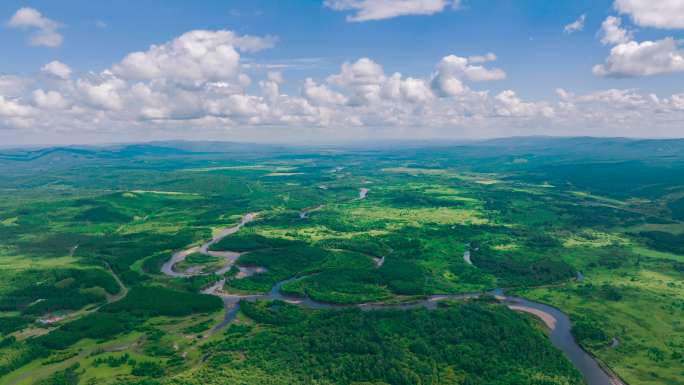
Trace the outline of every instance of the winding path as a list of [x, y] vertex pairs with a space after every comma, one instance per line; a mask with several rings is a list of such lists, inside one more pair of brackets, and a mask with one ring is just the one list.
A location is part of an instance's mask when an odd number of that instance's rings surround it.
[[[571, 333], [571, 323], [568, 316], [558, 309], [548, 305], [531, 301], [523, 298], [505, 295], [504, 290], [498, 289], [488, 292], [457, 294], [431, 295], [421, 300], [396, 304], [368, 303], [348, 305], [319, 302], [307, 297], [300, 297], [282, 294], [280, 289], [287, 284], [307, 276], [297, 276], [276, 283], [267, 294], [243, 295], [232, 294], [224, 291], [225, 277], [205, 289], [201, 293], [219, 296], [223, 301], [226, 310], [223, 321], [213, 328], [211, 332], [216, 332], [232, 322], [238, 313], [240, 300], [255, 301], [260, 299], [278, 300], [312, 309], [338, 309], [355, 307], [365, 311], [380, 309], [393, 309], [402, 310], [420, 308], [435, 309], [440, 301], [451, 300], [462, 300], [478, 298], [484, 295], [492, 295], [511, 310], [531, 314], [540, 319], [550, 331], [549, 336], [553, 345], [562, 351], [581, 373], [588, 385], [626, 385], [619, 377], [603, 366], [593, 357], [578, 345]], [[209, 241], [201, 245], [174, 253], [161, 269], [164, 274], [173, 277], [188, 277], [197, 274], [190, 272], [175, 272], [172, 267], [183, 260], [189, 255], [196, 252], [204, 254], [222, 256], [228, 259], [227, 265], [214, 273], [222, 275], [232, 267], [240, 254], [236, 252], [214, 252], [207, 250], [210, 246], [227, 236], [236, 233], [243, 226], [256, 218], [255, 212], [244, 215], [239, 224], [225, 229]], [[360, 189], [359, 200], [365, 199], [368, 189]], [[466, 251], [463, 259], [471, 265], [470, 252]], [[376, 265], [381, 266], [384, 261], [384, 256]]]
[[320, 205], [312, 208], [308, 208], [304, 209], [299, 213], [300, 219], [305, 219], [307, 218], [309, 213], [320, 210], [324, 207], [324, 205]]
[[107, 293], [106, 298], [107, 303], [110, 304], [120, 300], [126, 296], [128, 292], [128, 288], [127, 288], [108, 262], [105, 262], [106, 268], [112, 275], [119, 287], [119, 292], [112, 295]]

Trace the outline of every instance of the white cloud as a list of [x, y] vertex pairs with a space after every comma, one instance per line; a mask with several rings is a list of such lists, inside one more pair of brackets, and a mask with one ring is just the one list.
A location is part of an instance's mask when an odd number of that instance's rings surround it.
[[632, 41], [616, 45], [611, 50], [609, 55], [604, 64], [596, 65], [593, 69], [593, 73], [598, 76], [617, 77], [649, 76], [667, 74], [684, 71], [684, 51], [680, 49], [681, 43], [669, 37], [661, 40], [638, 42]]
[[577, 20], [564, 26], [564, 33], [569, 34], [585, 30], [584, 29], [584, 28], [586, 20], [586, 14], [582, 14]]
[[328, 82], [339, 85], [356, 85], [360, 86], [369, 85], [376, 85], [382, 81], [385, 77], [384, 72], [381, 66], [369, 58], [362, 58], [353, 63], [346, 62], [342, 65], [340, 74], [328, 76]]
[[365, 105], [376, 105], [388, 101], [401, 101], [411, 103], [425, 102], [434, 96], [430, 88], [425, 80], [411, 77], [404, 79], [400, 73], [395, 73], [389, 77], [385, 75], [383, 68], [379, 64], [368, 58], [362, 58], [353, 63], [344, 63], [339, 74], [332, 75], [327, 78], [327, 82], [350, 91], [352, 95], [348, 99], [349, 104], [358, 106]]
[[60, 92], [54, 91], [45, 91], [41, 89], [38, 89], [33, 92], [33, 98], [35, 103], [37, 107], [48, 110], [59, 110], [67, 108], [69, 104], [64, 98]]
[[612, 109], [632, 109], [645, 107], [649, 105], [654, 101], [650, 98], [638, 93], [635, 89], [612, 89], [595, 91], [588, 94], [578, 96], [563, 89], [558, 89], [557, 94], [562, 101], [576, 104], [581, 103], [596, 106], [602, 104], [602, 107], [608, 107]]
[[495, 96], [496, 104], [495, 110], [497, 115], [504, 117], [529, 117], [540, 116], [548, 118], [552, 117], [554, 115], [554, 111], [552, 107], [546, 103], [542, 102], [524, 102], [518, 97], [514, 91], [510, 90], [505, 90]]
[[7, 27], [34, 31], [29, 40], [29, 44], [36, 46], [57, 47], [61, 45], [63, 41], [63, 37], [58, 31], [62, 25], [57, 22], [52, 20], [44, 16], [34, 8], [25, 7], [16, 11], [8, 23]]
[[394, 18], [399, 16], [414, 15], [430, 15], [441, 12], [447, 7], [458, 8], [461, 0], [325, 0], [324, 4], [331, 9], [341, 11], [354, 11], [354, 14], [346, 17], [348, 21], [356, 22]]
[[0, 95], [0, 116], [8, 118], [22, 118], [29, 117], [34, 115], [36, 111], [30, 106], [25, 104], [22, 104], [20, 100], [16, 99], [10, 99], [3, 97], [5, 96]]
[[409, 77], [400, 83], [400, 89], [402, 97], [406, 100], [412, 103], [424, 103], [432, 99], [433, 95], [429, 87], [424, 80]]
[[614, 7], [620, 13], [630, 15], [634, 23], [643, 27], [668, 28], [684, 28], [684, 0], [615, 0]]
[[282, 73], [274, 71], [268, 71], [266, 79], [259, 82], [262, 93], [265, 97], [271, 101], [275, 101], [280, 95], [280, 86], [284, 81]]
[[43, 66], [41, 70], [44, 73], [50, 76], [52, 76], [62, 80], [66, 80], [70, 78], [72, 71], [70, 67], [65, 64], [55, 60]]
[[[246, 39], [227, 31], [192, 31], [140, 53], [140, 60], [128, 60], [132, 54], [104, 71], [76, 75], [45, 68], [45, 72], [62, 80], [57, 81], [41, 76], [32, 79], [8, 75], [0, 76], [0, 126], [32, 130], [36, 132], [73, 132], [147, 133], [171, 130], [176, 133], [247, 132], [263, 129], [281, 137], [295, 137], [294, 132], [330, 139], [345, 135], [382, 132], [392, 135], [431, 133], [455, 136], [467, 131], [475, 135], [519, 135], [539, 133], [588, 134], [615, 132], [622, 134], [625, 130], [662, 129], [664, 133], [673, 133], [672, 121], [684, 121], [684, 94], [659, 97], [634, 90], [605, 90], [578, 96], [569, 91], [559, 89], [557, 101], [526, 101], [513, 90], [498, 92], [473, 90], [474, 83], [498, 80], [507, 77], [503, 69], [493, 68], [494, 54], [466, 57], [447, 55], [437, 62], [433, 73], [387, 73], [381, 64], [367, 57], [341, 64], [338, 70], [326, 77], [309, 77], [289, 89], [300, 89], [296, 94], [287, 94], [282, 73], [244, 68], [239, 51], [257, 48], [260, 37]], [[672, 67], [671, 56], [651, 53], [628, 59], [656, 68]], [[617, 60], [605, 64], [604, 72], [615, 71], [645, 73], [620, 67]], [[665, 51], [677, 51], [676, 42], [672, 41]], [[253, 77], [257, 87], [250, 86]]]
[[626, 43], [632, 40], [633, 36], [632, 32], [625, 29], [621, 27], [621, 19], [617, 17], [612, 16], [608, 16], [602, 24], [601, 31], [601, 42], [606, 45], [612, 45]]
[[497, 56], [493, 53], [492, 54], [491, 52], [484, 55], [480, 55], [472, 56], [468, 57], [468, 62], [471, 64], [480, 64], [497, 60]]
[[93, 75], [89, 78], [82, 78], [77, 80], [76, 85], [78, 90], [83, 97], [85, 102], [96, 108], [107, 110], [119, 110], [123, 108], [123, 100], [122, 93], [128, 86], [126, 82], [118, 78], [107, 72], [100, 75]]
[[0, 95], [7, 96], [16, 97], [22, 95], [30, 85], [34, 82], [32, 79], [21, 76], [13, 75], [0, 75]]
[[368, 58], [362, 58], [353, 63], [344, 63], [339, 74], [328, 76], [327, 81], [332, 84], [350, 89], [354, 94], [351, 101], [354, 104], [363, 104], [375, 102], [380, 100], [381, 85], [386, 79], [383, 68], [379, 64]]
[[600, 90], [582, 95], [577, 95], [559, 88], [558, 93], [560, 101], [554, 123], [559, 126], [587, 127], [593, 132], [599, 132], [603, 134], [625, 136], [681, 136], [681, 128], [672, 122], [681, 121], [684, 117], [684, 101], [681, 94], [677, 94], [661, 98], [654, 94], [642, 93], [635, 89], [616, 89]]
[[682, 94], [674, 94], [669, 101], [665, 102], [669, 104], [674, 108], [680, 110], [684, 110], [684, 93], [680, 93]]
[[267, 37], [239, 36], [232, 32], [223, 30], [217, 31], [196, 30], [188, 32], [173, 40], [164, 44], [151, 46], [147, 51], [135, 52], [128, 55], [119, 63], [112, 66], [112, 72], [118, 76], [128, 79], [145, 80], [162, 79], [182, 83], [197, 83], [226, 81], [239, 82], [238, 75], [240, 71], [238, 50], [249, 52], [254, 52], [271, 47], [275, 43], [274, 38]]
[[[136, 127], [183, 127], [200, 129], [261, 126], [276, 127], [356, 127], [360, 129], [371, 127], [430, 127], [466, 124], [500, 115], [495, 108], [496, 101], [485, 91], [473, 92], [460, 82], [488, 81], [505, 78], [503, 70], [486, 68], [482, 64], [496, 60], [494, 53], [466, 58], [450, 55], [437, 64], [435, 73], [422, 76], [404, 76], [400, 73], [386, 74], [382, 66], [368, 57], [343, 63], [338, 73], [333, 73], [320, 82], [308, 77], [302, 84], [299, 95], [289, 95], [281, 91], [280, 86], [285, 80], [280, 72], [270, 72], [258, 80], [258, 94], [249, 93], [250, 77], [244, 71], [238, 50], [255, 49], [259, 38], [244, 39], [228, 31], [191, 31], [167, 43], [153, 46], [147, 51], [129, 54], [121, 61], [98, 73], [92, 72], [75, 79], [58, 65], [48, 65], [43, 71], [64, 80], [57, 82], [49, 82], [27, 94], [33, 105], [21, 103], [20, 97], [4, 100], [7, 109], [24, 112], [31, 115], [0, 118], [0, 126], [53, 128], [127, 130]], [[509, 117], [525, 120], [538, 116], [529, 111], [536, 105], [514, 97], [519, 106], [509, 106]], [[444, 98], [445, 94], [434, 91], [435, 78], [440, 75], [446, 78], [444, 90], [457, 93], [447, 84], [457, 82], [462, 88], [457, 98]], [[56, 89], [46, 91], [47, 85]]]
[[497, 68], [489, 69], [475, 63], [482, 63], [495, 60], [496, 56], [493, 53], [486, 56], [478, 56], [467, 58], [451, 55], [442, 58], [436, 67], [436, 72], [432, 75], [431, 85], [432, 89], [441, 96], [452, 96], [459, 95], [467, 89], [462, 82], [467, 81], [479, 82], [486, 81], [492, 81], [505, 79], [506, 73], [502, 70]]
[[318, 85], [312, 78], [307, 78], [302, 89], [302, 96], [314, 105], [345, 105], [349, 100], [343, 95], [337, 92], [330, 90], [326, 85]]

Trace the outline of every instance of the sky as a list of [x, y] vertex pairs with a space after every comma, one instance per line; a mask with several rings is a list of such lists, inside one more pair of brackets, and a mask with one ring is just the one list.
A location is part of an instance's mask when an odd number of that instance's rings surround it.
[[25, 1], [3, 0], [0, 9], [0, 145], [42, 145], [123, 142], [180, 139], [311, 143], [355, 140], [412, 139], [465, 139], [533, 135], [574, 136], [683, 137], [684, 125], [684, 0], [302, 0], [106, 1], [62, 0]]

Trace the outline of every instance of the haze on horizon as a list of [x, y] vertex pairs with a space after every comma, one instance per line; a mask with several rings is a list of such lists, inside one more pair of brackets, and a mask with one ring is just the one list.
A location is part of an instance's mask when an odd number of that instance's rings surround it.
[[393, 139], [466, 139], [533, 135], [566, 136], [683, 137], [684, 123], [684, 55], [682, 33], [684, 26], [684, 0], [585, 0], [561, 3], [542, 0], [509, 1], [443, 0], [208, 1], [202, 3], [151, 1], [133, 6], [124, 2], [104, 4], [75, 0], [65, 2], [8, 0], [0, 4], [0, 45], [4, 60], [0, 62], [0, 142], [3, 146], [126, 142], [175, 139], [301, 143]]

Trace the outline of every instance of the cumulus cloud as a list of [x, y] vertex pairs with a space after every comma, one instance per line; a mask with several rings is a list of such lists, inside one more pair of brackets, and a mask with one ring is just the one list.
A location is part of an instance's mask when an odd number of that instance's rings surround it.
[[13, 28], [33, 31], [28, 44], [36, 46], [57, 47], [61, 45], [63, 41], [63, 36], [57, 31], [61, 28], [61, 24], [44, 16], [36, 9], [28, 7], [18, 9], [8, 23], [8, 27]]
[[577, 20], [564, 26], [564, 33], [568, 34], [572, 34], [576, 32], [583, 31], [585, 26], [586, 16], [586, 14], [582, 14]]
[[394, 78], [397, 79], [399, 87], [399, 93], [404, 100], [413, 103], [424, 103], [432, 99], [433, 95], [429, 87], [424, 80], [415, 78], [409, 77], [404, 80], [401, 79], [399, 74], [395, 74]]
[[669, 37], [661, 40], [637, 42], [631, 41], [617, 45], [611, 49], [610, 54], [604, 64], [596, 65], [593, 69], [593, 73], [598, 76], [619, 77], [642, 76], [647, 76], [667, 74], [684, 71], [684, 51], [680, 48], [681, 42], [675, 41], [673, 38]]
[[285, 81], [281, 72], [269, 72], [258, 80], [258, 87], [249, 87], [251, 79], [244, 71], [249, 69], [242, 65], [240, 52], [250, 52], [270, 46], [274, 42], [269, 38], [239, 36], [229, 31], [190, 31], [168, 42], [151, 46], [148, 50], [131, 53], [104, 71], [87, 73], [75, 78], [68, 66], [56, 61], [45, 65], [42, 72], [61, 81], [40, 83], [30, 91], [28, 85], [14, 97], [3, 94], [3, 110], [0, 127], [40, 127], [48, 131], [54, 127], [88, 130], [98, 127], [109, 130], [151, 127], [184, 127], [200, 129], [240, 127], [354, 127], [443, 127], [477, 122], [505, 115], [514, 120], [528, 120], [548, 113], [536, 103], [523, 101], [515, 95], [492, 98], [487, 91], [471, 91], [466, 84], [502, 79], [506, 76], [502, 70], [485, 65], [497, 59], [493, 53], [468, 57], [449, 55], [438, 62], [432, 74], [405, 76], [398, 72], [387, 74], [381, 64], [369, 58], [342, 63], [338, 71], [320, 80], [306, 78], [299, 87], [299, 94], [293, 95], [281, 92], [281, 86]]
[[621, 19], [613, 16], [609, 16], [603, 21], [601, 28], [601, 42], [605, 45], [611, 45], [627, 43], [633, 39], [633, 33], [621, 27]]
[[493, 53], [490, 52], [484, 55], [477, 55], [468, 57], [468, 62], [471, 64], [480, 64], [497, 60], [497, 56]]
[[62, 80], [66, 80], [70, 78], [72, 71], [70, 67], [65, 64], [55, 60], [45, 65], [41, 68], [41, 72], [42, 72], [50, 76], [55, 77]]
[[[651, 136], [666, 136], [681, 135], [680, 128], [672, 125], [672, 122], [684, 119], [684, 99], [681, 93], [662, 98], [650, 93], [643, 93], [636, 89], [616, 89], [600, 90], [581, 95], [576, 95], [560, 88], [557, 92], [560, 100], [555, 123], [559, 125], [579, 125], [590, 127], [599, 132], [631, 136], [644, 136], [646, 132]], [[648, 131], [643, 131], [643, 127], [648, 127]]]
[[34, 115], [35, 111], [30, 105], [23, 104], [19, 99], [10, 99], [0, 95], [0, 116], [5, 117], [28, 117]]
[[[609, 54], [604, 63], [593, 66], [593, 72], [596, 76], [605, 77], [629, 77], [663, 75], [684, 71], [684, 52], [681, 48], [682, 42], [669, 37], [654, 41], [648, 40], [639, 42], [634, 40], [633, 33], [621, 27], [621, 18], [610, 16], [602, 23], [601, 34], [601, 43], [612, 46]], [[633, 2], [633, 6], [639, 2]], [[623, 5], [628, 4], [624, 1]]]
[[280, 95], [280, 86], [284, 81], [282, 73], [275, 71], [268, 71], [266, 79], [259, 82], [260, 87], [263, 95], [268, 99], [272, 101], [276, 100]]
[[505, 79], [506, 73], [502, 70], [497, 68], [489, 69], [479, 64], [480, 63], [496, 60], [495, 54], [489, 54], [485, 56], [478, 56], [467, 58], [451, 55], [442, 58], [436, 67], [436, 70], [432, 77], [431, 86], [434, 91], [442, 96], [452, 96], [459, 95], [467, 89], [462, 82], [467, 81], [479, 82], [486, 81], [492, 81]]
[[648, 97], [638, 93], [635, 89], [614, 89], [600, 90], [582, 95], [576, 95], [563, 89], [558, 89], [557, 94], [562, 101], [577, 104], [582, 103], [595, 106], [602, 104], [602, 107], [610, 107], [613, 109], [632, 109], [646, 107], [650, 105], [655, 100], [649, 96]]
[[46, 92], [42, 89], [38, 89], [33, 92], [33, 98], [35, 103], [37, 107], [48, 110], [59, 110], [64, 109], [68, 107], [68, 103], [62, 95], [62, 94], [56, 91], [48, 91]]
[[331, 90], [325, 85], [318, 85], [312, 78], [307, 78], [304, 83], [302, 90], [302, 95], [310, 102], [314, 105], [343, 105], [347, 103], [348, 99], [340, 93]]
[[128, 86], [126, 82], [114, 76], [109, 72], [105, 72], [99, 75], [92, 74], [87, 78], [82, 78], [77, 80], [76, 85], [77, 89], [85, 102], [96, 108], [107, 110], [119, 110], [123, 108], [123, 101], [122, 94]]
[[680, 0], [615, 0], [614, 7], [620, 13], [629, 15], [635, 24], [643, 27], [666, 28], [684, 28], [684, 1]]
[[495, 109], [497, 115], [504, 117], [531, 117], [540, 116], [549, 118], [553, 116], [554, 112], [553, 108], [545, 102], [525, 102], [518, 97], [514, 91], [510, 90], [504, 90], [495, 97], [496, 104]]
[[375, 102], [380, 100], [380, 93], [382, 86], [386, 79], [383, 68], [379, 64], [368, 58], [362, 58], [353, 63], [346, 62], [342, 65], [340, 73], [328, 77], [327, 80], [331, 84], [346, 88], [353, 92], [352, 102], [356, 104], [362, 104]]
[[[241, 62], [241, 53], [266, 47], [273, 43], [267, 38], [240, 36], [228, 31], [191, 31], [167, 42], [152, 46], [148, 50], [130, 54], [104, 71], [73, 74], [53, 62], [45, 66], [43, 72], [59, 81], [41, 77], [30, 79], [8, 75], [0, 76], [0, 126], [49, 132], [53, 130], [136, 132], [167, 129], [180, 131], [281, 129], [291, 131], [304, 129], [331, 138], [338, 133], [372, 131], [416, 132], [430, 130], [455, 133], [461, 130], [499, 135], [541, 133], [551, 128], [573, 130], [579, 127], [605, 129], [641, 126], [657, 127], [662, 122], [684, 118], [684, 94], [658, 97], [633, 90], [607, 90], [579, 96], [565, 90], [558, 90], [558, 102], [526, 100], [513, 90], [497, 92], [470, 89], [477, 83], [482, 87], [489, 82], [506, 78], [506, 72], [493, 66], [496, 55], [467, 56], [448, 55], [439, 60], [430, 74], [387, 72], [379, 62], [367, 57], [343, 63], [328, 76], [309, 77], [290, 88], [282, 87], [286, 80], [281, 72], [249, 71]], [[298, 89], [297, 94], [287, 93], [283, 89]], [[604, 71], [619, 71], [616, 64]], [[250, 86], [252, 76], [256, 86]]]
[[666, 101], [671, 107], [678, 110], [683, 110], [684, 112], [684, 93], [679, 93], [681, 94], [675, 94], [671, 96], [670, 100]]
[[240, 69], [239, 63], [240, 57], [238, 50], [248, 52], [256, 52], [273, 46], [275, 39], [270, 37], [239, 36], [232, 32], [223, 30], [217, 31], [196, 30], [188, 32], [165, 44], [151, 46], [147, 51], [134, 52], [126, 56], [123, 60], [112, 67], [112, 72], [118, 76], [128, 79], [146, 80], [161, 79], [183, 83], [193, 83], [211, 81], [227, 81], [236, 79]]
[[448, 7], [458, 8], [461, 0], [325, 0], [324, 5], [332, 9], [339, 11], [354, 11], [354, 14], [347, 16], [347, 20], [353, 22], [357, 22], [386, 19], [402, 16], [411, 15], [430, 15], [441, 12]]
[[33, 82], [33, 80], [22, 76], [12, 75], [0, 75], [0, 95], [15, 97], [22, 95], [26, 90]]
[[391, 75], [386, 75], [381, 65], [368, 58], [362, 58], [352, 63], [347, 62], [342, 65], [340, 73], [327, 77], [328, 83], [346, 90], [350, 95], [347, 102], [350, 106], [378, 105], [389, 102], [402, 102], [414, 104], [426, 102], [434, 97], [427, 81], [423, 79], [409, 77], [405, 78], [399, 72]]
[[33, 118], [38, 115], [38, 110], [16, 98], [7, 98], [1, 95], [0, 96], [0, 127], [4, 126], [12, 128], [28, 128], [33, 122]]

